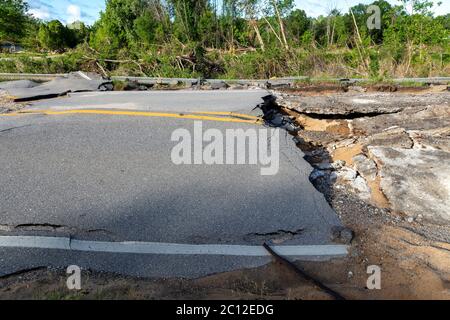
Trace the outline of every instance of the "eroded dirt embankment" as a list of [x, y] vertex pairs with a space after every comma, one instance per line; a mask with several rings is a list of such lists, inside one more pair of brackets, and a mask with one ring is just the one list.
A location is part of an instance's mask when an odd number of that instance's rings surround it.
[[353, 244], [361, 261], [353, 261], [361, 268], [369, 262], [382, 266], [390, 282], [389, 290], [379, 297], [450, 298], [450, 136], [450, 94], [444, 87], [441, 92], [417, 94], [368, 93], [352, 93], [328, 95], [319, 97], [306, 94], [280, 94], [279, 103], [285, 106], [284, 112], [292, 117], [303, 129], [297, 136], [298, 145], [305, 153], [307, 160], [315, 167], [310, 179], [326, 197], [346, 225], [354, 230], [357, 236]]
[[431, 221], [450, 221], [450, 186], [447, 179], [450, 173], [449, 159], [450, 155], [450, 92], [416, 95], [392, 94], [341, 94], [314, 98], [284, 95], [279, 99], [285, 110], [303, 128], [298, 137], [299, 145], [306, 153], [307, 160], [316, 168], [311, 180], [326, 177], [331, 183], [345, 182], [353, 188], [361, 198], [368, 200], [373, 204], [385, 208], [390, 208], [411, 218], [426, 218]]

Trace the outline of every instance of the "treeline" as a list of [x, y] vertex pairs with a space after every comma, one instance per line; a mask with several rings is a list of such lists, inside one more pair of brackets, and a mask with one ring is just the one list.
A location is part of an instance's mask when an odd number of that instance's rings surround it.
[[396, 75], [427, 75], [448, 72], [449, 55], [450, 15], [434, 17], [431, 10], [433, 3], [427, 0], [404, 0], [398, 5], [392, 5], [385, 0], [373, 1], [381, 10], [381, 27], [370, 31], [366, 22], [373, 13], [368, 10], [369, 5], [359, 4], [345, 13], [331, 8], [326, 16], [315, 18], [309, 17], [303, 10], [294, 8], [294, 0], [107, 0], [105, 10], [94, 25], [88, 27], [80, 22], [64, 27], [59, 21], [41, 22], [27, 15], [27, 4], [21, 0], [0, 0], [0, 39], [19, 42], [30, 50], [39, 51], [62, 51], [76, 48], [81, 59], [104, 72], [131, 73], [161, 76], [188, 75], [242, 77], [262, 77], [309, 74], [313, 72], [331, 76], [336, 74], [380, 77]]
[[56, 19], [47, 23], [34, 18], [27, 13], [28, 7], [27, 3], [21, 0], [0, 0], [0, 41], [2, 42], [19, 44], [27, 49], [37, 51], [63, 51], [67, 49], [74, 48], [79, 44], [88, 40], [90, 31], [83, 22], [76, 22], [66, 26]]

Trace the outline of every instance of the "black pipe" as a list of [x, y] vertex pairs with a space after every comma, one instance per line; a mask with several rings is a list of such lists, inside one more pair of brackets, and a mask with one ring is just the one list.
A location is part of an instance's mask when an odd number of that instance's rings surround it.
[[346, 300], [342, 295], [328, 287], [322, 283], [318, 280], [309, 275], [302, 270], [292, 262], [276, 253], [267, 243], [264, 243], [264, 248], [273, 256], [283, 264], [289, 268], [308, 281], [312, 282], [316, 286], [331, 296], [336, 300]]

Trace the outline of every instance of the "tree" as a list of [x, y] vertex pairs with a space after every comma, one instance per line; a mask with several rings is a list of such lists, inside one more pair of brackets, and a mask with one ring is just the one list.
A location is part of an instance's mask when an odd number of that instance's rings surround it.
[[237, 5], [240, 11], [244, 14], [245, 18], [248, 22], [250, 28], [254, 30], [256, 38], [259, 44], [262, 51], [265, 51], [265, 44], [260, 31], [258, 21], [258, 17], [260, 10], [258, 0], [241, 0], [237, 1]]
[[26, 12], [28, 8], [26, 3], [21, 0], [0, 0], [0, 40], [13, 41], [13, 42], [18, 41], [24, 36], [26, 24], [28, 19]]
[[91, 45], [99, 51], [115, 52], [121, 48], [130, 46], [134, 44], [137, 37], [134, 28], [134, 22], [141, 14], [145, 12], [146, 4], [145, 0], [107, 0], [105, 12], [101, 13], [100, 19], [94, 26], [95, 32], [91, 40]]
[[296, 9], [290, 13], [286, 20], [287, 29], [289, 35], [297, 41], [299, 41], [304, 34], [311, 26], [311, 21], [304, 10]]
[[[400, 0], [403, 4], [404, 10], [412, 15], [417, 14], [423, 15], [427, 15], [431, 16], [432, 14], [431, 9], [434, 5], [433, 1], [427, 0]], [[440, 2], [439, 5], [441, 4]]]
[[438, 21], [445, 29], [450, 31], [450, 13], [444, 16], [440, 16], [436, 18]]
[[90, 32], [89, 28], [82, 22], [80, 21], [76, 21], [66, 26], [68, 27], [65, 29], [66, 35], [66, 44], [71, 48], [75, 48], [77, 45], [88, 41], [90, 33]]
[[163, 32], [162, 28], [159, 28], [160, 24], [156, 21], [154, 16], [150, 11], [146, 10], [145, 12], [134, 21], [134, 29], [139, 39], [143, 44], [148, 45], [152, 44], [159, 38], [161, 38]]
[[[284, 46], [287, 51], [289, 48], [283, 19], [292, 11], [294, 4], [293, 0], [267, 0], [264, 2], [263, 17], [264, 19], [269, 26], [271, 30], [278, 40], [282, 46]], [[271, 21], [275, 21], [278, 25], [278, 32], [275, 28], [274, 25]], [[270, 19], [267, 17], [274, 17], [274, 19]]]
[[399, 7], [393, 7], [390, 3], [385, 0], [378, 0], [372, 4], [379, 7], [381, 11], [381, 30], [374, 29], [376, 30], [369, 30], [369, 34], [373, 42], [377, 44], [382, 44], [384, 39], [383, 36], [385, 30], [395, 21], [395, 17], [400, 14]]
[[443, 24], [437, 19], [433, 18], [431, 10], [434, 2], [427, 0], [402, 0], [403, 4], [403, 14], [399, 15], [396, 20], [386, 31], [385, 35], [387, 44], [391, 44], [395, 43], [399, 45], [405, 44], [412, 45], [416, 45], [420, 46], [424, 44], [432, 45], [441, 44], [445, 41], [448, 35]]
[[144, 10], [134, 21], [134, 31], [139, 41], [145, 45], [149, 45], [157, 43], [161, 43], [169, 39], [170, 33], [171, 32], [170, 19], [167, 7], [159, 0], [147, 0], [144, 6]]
[[26, 23], [25, 24], [24, 30], [24, 34], [20, 40], [20, 42], [21, 46], [32, 49], [41, 48], [38, 36], [38, 34], [41, 22], [37, 19], [31, 16], [29, 16]]
[[202, 25], [203, 33], [205, 30], [205, 26], [212, 23], [210, 12], [211, 14], [211, 7], [208, 0], [170, 0], [171, 10], [174, 22], [174, 32], [176, 37], [182, 42], [193, 41], [197, 41], [201, 40], [200, 25]]
[[415, 14], [414, 15], [402, 16], [397, 19], [396, 23], [390, 26], [386, 31], [384, 35], [386, 44], [390, 45], [394, 44], [398, 46], [406, 46], [404, 44], [421, 46], [422, 45], [435, 45], [444, 44], [448, 36], [448, 32], [438, 19], [433, 19], [432, 17]]
[[210, 47], [215, 44], [215, 40], [214, 36], [217, 31], [217, 26], [215, 13], [211, 9], [209, 5], [202, 13], [199, 18], [196, 28], [198, 34], [197, 41], [199, 41], [202, 46], [206, 47]]
[[68, 34], [67, 29], [63, 26], [61, 22], [57, 20], [53, 20], [47, 23], [44, 23], [40, 26], [38, 36], [41, 46], [46, 49], [57, 51], [61, 51], [67, 46], [68, 42]]
[[[360, 37], [369, 37], [365, 40], [371, 41], [375, 44], [382, 44], [384, 31], [394, 22], [397, 16], [400, 16], [403, 8], [398, 6], [393, 6], [385, 0], [379, 0], [367, 5], [363, 4], [359, 4], [351, 8], [349, 13], [344, 16], [345, 24], [349, 33], [357, 34], [359, 28]], [[381, 12], [381, 29], [368, 30], [367, 25], [367, 21], [371, 14], [367, 12], [370, 5], [374, 5], [379, 7]], [[353, 19], [354, 16], [355, 22]]]

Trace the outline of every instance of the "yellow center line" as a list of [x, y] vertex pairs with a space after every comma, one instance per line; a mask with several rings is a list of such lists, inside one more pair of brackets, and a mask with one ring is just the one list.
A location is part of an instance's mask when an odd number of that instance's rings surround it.
[[191, 113], [197, 114], [212, 115], [222, 115], [236, 117], [247, 119], [258, 120], [260, 120], [260, 118], [258, 117], [245, 114], [230, 112], [218, 112], [200, 111], [195, 111]]
[[229, 117], [216, 117], [204, 115], [187, 114], [179, 113], [146, 112], [128, 111], [95, 110], [81, 109], [83, 110], [76, 110], [54, 111], [50, 110], [28, 111], [21, 111], [13, 113], [5, 114], [0, 114], [0, 117], [5, 116], [10, 116], [33, 115], [39, 114], [48, 115], [66, 115], [81, 114], [104, 115], [136, 116], [145, 117], [177, 118], [178, 119], [189, 119], [211, 121], [225, 122], [248, 123], [255, 124], [260, 123], [259, 119], [255, 117], [247, 120]]
[[3, 113], [5, 114], [0, 114], [0, 117], [17, 116], [20, 114], [16, 113]]

